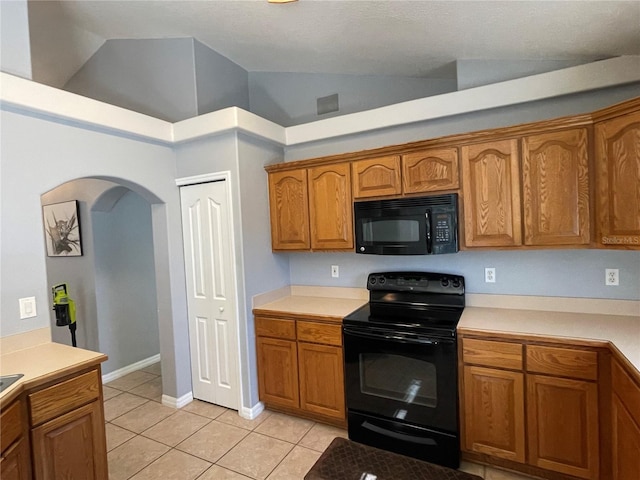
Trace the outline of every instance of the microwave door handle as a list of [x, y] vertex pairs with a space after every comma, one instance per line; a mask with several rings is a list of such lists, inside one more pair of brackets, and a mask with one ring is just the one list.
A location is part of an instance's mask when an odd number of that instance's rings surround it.
[[430, 254], [432, 253], [432, 248], [431, 227], [431, 217], [430, 212], [428, 209], [425, 213], [426, 233], [427, 253]]

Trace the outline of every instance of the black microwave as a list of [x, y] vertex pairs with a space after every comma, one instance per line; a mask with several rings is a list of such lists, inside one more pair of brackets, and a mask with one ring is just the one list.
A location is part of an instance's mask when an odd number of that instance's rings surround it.
[[355, 202], [354, 207], [356, 252], [362, 254], [395, 255], [418, 255], [454, 253], [458, 251], [458, 194], [446, 194], [396, 199]]

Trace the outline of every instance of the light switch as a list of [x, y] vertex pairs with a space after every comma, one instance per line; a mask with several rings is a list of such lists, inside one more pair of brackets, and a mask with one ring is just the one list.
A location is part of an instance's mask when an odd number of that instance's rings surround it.
[[36, 301], [35, 297], [27, 297], [19, 299], [20, 311], [20, 319], [24, 319], [33, 317], [37, 316]]

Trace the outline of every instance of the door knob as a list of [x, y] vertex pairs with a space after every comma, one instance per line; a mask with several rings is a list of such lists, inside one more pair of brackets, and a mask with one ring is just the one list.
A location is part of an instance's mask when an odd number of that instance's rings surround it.
[[222, 312], [224, 312], [224, 307], [220, 306], [222, 307], [219, 307], [219, 311]]

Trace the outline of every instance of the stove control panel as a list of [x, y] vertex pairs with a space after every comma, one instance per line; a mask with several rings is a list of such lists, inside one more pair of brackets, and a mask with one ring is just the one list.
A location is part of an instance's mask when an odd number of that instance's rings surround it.
[[382, 272], [369, 274], [367, 284], [369, 290], [430, 293], [447, 294], [459, 295], [464, 294], [464, 277], [457, 275], [428, 272]]

